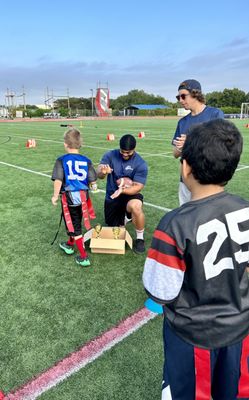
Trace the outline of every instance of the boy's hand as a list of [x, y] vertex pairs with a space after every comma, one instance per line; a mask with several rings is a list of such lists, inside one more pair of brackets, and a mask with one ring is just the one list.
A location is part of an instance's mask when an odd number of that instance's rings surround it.
[[53, 195], [51, 200], [53, 205], [56, 206], [57, 206], [57, 203], [59, 196]]

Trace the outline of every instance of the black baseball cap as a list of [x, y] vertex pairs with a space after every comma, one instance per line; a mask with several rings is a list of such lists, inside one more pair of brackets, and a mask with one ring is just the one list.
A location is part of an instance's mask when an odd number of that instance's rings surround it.
[[184, 89], [185, 89], [191, 92], [193, 90], [197, 90], [201, 92], [201, 87], [200, 83], [196, 80], [192, 79], [188, 79], [179, 84], [178, 91]]

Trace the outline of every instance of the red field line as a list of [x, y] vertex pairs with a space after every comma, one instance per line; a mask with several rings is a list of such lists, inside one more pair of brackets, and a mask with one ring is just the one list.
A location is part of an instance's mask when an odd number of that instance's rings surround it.
[[54, 387], [102, 355], [102, 354], [110, 349], [143, 326], [150, 320], [154, 318], [157, 314], [152, 313], [145, 308], [143, 308], [138, 311], [121, 322], [117, 325], [84, 345], [78, 350], [72, 353], [47, 370], [38, 375], [24, 385], [5, 395], [4, 400], [31, 400], [35, 399], [43, 393]]

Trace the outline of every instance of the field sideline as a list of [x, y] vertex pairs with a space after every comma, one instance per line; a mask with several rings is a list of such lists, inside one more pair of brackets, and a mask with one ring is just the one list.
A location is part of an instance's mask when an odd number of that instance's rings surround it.
[[[67, 257], [58, 250], [58, 242], [65, 237], [63, 226], [54, 247], [50, 245], [58, 225], [60, 210], [51, 206], [52, 184], [49, 179], [55, 159], [63, 153], [63, 135], [65, 128], [60, 127], [61, 120], [45, 122], [6, 122], [0, 124], [0, 147], [1, 191], [2, 195], [0, 219], [3, 228], [2, 236], [0, 293], [1, 303], [0, 346], [1, 361], [0, 366], [0, 389], [6, 393], [6, 399], [50, 399], [119, 400], [123, 399], [146, 400], [160, 398], [160, 387], [162, 363], [161, 318], [147, 312], [142, 308], [146, 297], [141, 284], [141, 276], [145, 257], [136, 256], [128, 248], [125, 256], [112, 256], [89, 254], [93, 266], [87, 270], [82, 270], [77, 267], [72, 257]], [[137, 139], [137, 150], [149, 164], [149, 178], [144, 190], [146, 222], [146, 245], [148, 249], [153, 231], [164, 213], [177, 206], [177, 195], [179, 164], [171, 155], [171, 140], [177, 121], [173, 119], [139, 119], [66, 121], [82, 131], [84, 142], [82, 151], [97, 165], [104, 152], [118, 146], [119, 137], [130, 131], [136, 138], [139, 131], [145, 131], [145, 139]], [[230, 191], [249, 199], [248, 176], [249, 161], [247, 121], [234, 120], [244, 136], [244, 150], [238, 170], [228, 187]], [[97, 215], [97, 222], [103, 223], [103, 206], [105, 182], [99, 181], [100, 192], [92, 196]], [[94, 362], [86, 363], [84, 357], [79, 361], [83, 353], [88, 356], [93, 338], [101, 338], [97, 353], [102, 356]], [[45, 381], [45, 370], [51, 373], [59, 365], [60, 374], [65, 377], [41, 390]], [[65, 374], [60, 360], [72, 361], [69, 355], [74, 355], [77, 362], [85, 367], [72, 369], [74, 374]], [[123, 339], [101, 351], [102, 338], [112, 338], [116, 336]], [[24, 146], [29, 138], [35, 138], [38, 147], [29, 150]], [[115, 141], [106, 141], [107, 133], [115, 134]], [[133, 228], [129, 225], [128, 230], [134, 236]], [[39, 379], [39, 385], [33, 390]]]

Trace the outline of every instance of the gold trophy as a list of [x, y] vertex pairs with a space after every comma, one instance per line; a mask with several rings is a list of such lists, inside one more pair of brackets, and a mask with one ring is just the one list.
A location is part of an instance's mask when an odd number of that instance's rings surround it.
[[119, 239], [120, 232], [120, 228], [118, 227], [113, 227], [112, 230], [114, 238], [115, 239]]
[[102, 228], [101, 224], [97, 224], [94, 228], [94, 229], [96, 233], [96, 239], [100, 238], [100, 233], [102, 229]]

